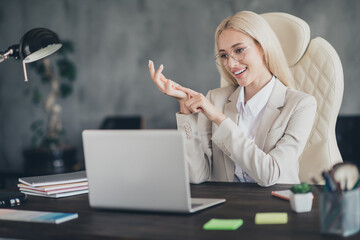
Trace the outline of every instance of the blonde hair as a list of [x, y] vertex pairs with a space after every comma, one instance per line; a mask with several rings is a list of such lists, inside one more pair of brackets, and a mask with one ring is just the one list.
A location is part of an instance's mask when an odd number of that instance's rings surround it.
[[[239, 31], [252, 38], [255, 42], [261, 46], [263, 51], [265, 64], [271, 73], [277, 77], [281, 82], [287, 86], [293, 81], [293, 77], [286, 60], [283, 50], [277, 37], [268, 23], [259, 15], [253, 12], [247, 11], [242, 11], [223, 20], [217, 28], [215, 34], [215, 55], [217, 55], [219, 50], [218, 47], [218, 38], [223, 31], [227, 29], [233, 29]], [[220, 74], [226, 81], [233, 85], [238, 85], [237, 80], [227, 72], [224, 66], [220, 63], [220, 59], [217, 59], [218, 63], [217, 66]]]

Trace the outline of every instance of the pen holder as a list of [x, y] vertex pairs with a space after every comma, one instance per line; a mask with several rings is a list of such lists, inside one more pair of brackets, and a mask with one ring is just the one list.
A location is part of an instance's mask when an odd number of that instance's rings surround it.
[[340, 235], [344, 237], [349, 236], [356, 233], [360, 230], [360, 190], [354, 190], [347, 192], [341, 193], [331, 192], [327, 192], [321, 193], [320, 198], [320, 208], [321, 228], [321, 232], [327, 234], [333, 234]]

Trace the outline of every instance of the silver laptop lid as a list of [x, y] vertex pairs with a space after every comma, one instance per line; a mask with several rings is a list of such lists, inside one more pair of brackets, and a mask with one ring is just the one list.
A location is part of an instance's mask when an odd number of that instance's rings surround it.
[[190, 211], [190, 191], [188, 175], [185, 158], [183, 134], [175, 130], [85, 130], [83, 133], [83, 140], [86, 170], [89, 184], [89, 199], [91, 207], [117, 209], [142, 210], [184, 212]]

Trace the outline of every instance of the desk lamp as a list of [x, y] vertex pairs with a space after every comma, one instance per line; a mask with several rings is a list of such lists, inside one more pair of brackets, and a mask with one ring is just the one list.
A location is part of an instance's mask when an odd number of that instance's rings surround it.
[[16, 44], [11, 46], [4, 52], [0, 52], [0, 62], [2, 62], [8, 58], [13, 57], [16, 59], [20, 59], [20, 56], [23, 60], [23, 65], [25, 81], [28, 81], [27, 75], [26, 68], [25, 64], [36, 61], [48, 56], [53, 53], [60, 49], [62, 45], [58, 37], [55, 33], [48, 29], [44, 28], [35, 28], [28, 31], [20, 40], [20, 44]]

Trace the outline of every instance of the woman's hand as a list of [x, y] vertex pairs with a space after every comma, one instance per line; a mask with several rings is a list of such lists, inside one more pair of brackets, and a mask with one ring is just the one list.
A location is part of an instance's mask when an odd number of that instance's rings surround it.
[[207, 117], [211, 121], [219, 125], [226, 117], [223, 113], [219, 111], [216, 107], [207, 100], [205, 96], [192, 90], [188, 88], [183, 87], [175, 82], [171, 80], [166, 78], [162, 73], [164, 68], [162, 64], [156, 72], [153, 63], [150, 59], [149, 61], [149, 69], [151, 77], [154, 82], [157, 86], [160, 91], [165, 94], [175, 98], [179, 101], [180, 107], [180, 112], [183, 114], [187, 114], [203, 112]]
[[162, 73], [163, 69], [164, 69], [163, 65], [160, 66], [156, 72], [155, 71], [154, 65], [152, 61], [150, 59], [149, 61], [149, 67], [150, 75], [152, 79], [157, 86], [159, 90], [163, 93], [172, 97], [173, 97], [179, 101], [187, 99], [187, 94], [180, 90], [176, 88], [181, 86], [175, 82], [171, 80], [166, 78]]
[[220, 111], [202, 94], [187, 88], [180, 86], [175, 87], [185, 93], [190, 97], [186, 100], [185, 100], [184, 104], [189, 111], [193, 113], [197, 113], [202, 112], [209, 120], [213, 122], [219, 126], [220, 125], [222, 121], [226, 119], [226, 116]]

